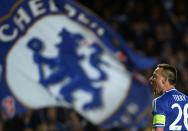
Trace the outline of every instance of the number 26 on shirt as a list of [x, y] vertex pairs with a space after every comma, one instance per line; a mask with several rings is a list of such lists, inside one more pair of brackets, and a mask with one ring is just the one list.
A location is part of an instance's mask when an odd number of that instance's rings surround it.
[[169, 130], [181, 130], [182, 129], [182, 125], [177, 125], [177, 124], [180, 120], [182, 117], [183, 115], [184, 121], [183, 119], [183, 123], [186, 129], [188, 130], [188, 104], [185, 104], [184, 108], [182, 109], [180, 105], [178, 103], [174, 103], [171, 107], [172, 109], [177, 108], [178, 110], [178, 114], [176, 118], [169, 127]]

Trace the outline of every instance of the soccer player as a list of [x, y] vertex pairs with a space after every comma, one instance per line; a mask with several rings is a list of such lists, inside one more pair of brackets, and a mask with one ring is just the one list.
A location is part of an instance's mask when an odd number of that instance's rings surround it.
[[175, 89], [176, 82], [177, 78], [177, 73], [176, 69], [172, 66], [168, 64], [159, 64], [154, 71], [153, 74], [150, 79], [151, 84], [155, 95], [159, 96], [153, 100], [153, 104], [152, 106], [153, 110], [152, 115], [153, 113], [153, 131], [188, 131], [188, 97], [184, 94]]

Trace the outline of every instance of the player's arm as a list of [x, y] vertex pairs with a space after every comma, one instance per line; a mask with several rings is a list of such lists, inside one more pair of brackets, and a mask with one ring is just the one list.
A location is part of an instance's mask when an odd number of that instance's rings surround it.
[[153, 126], [152, 130], [155, 131], [164, 131], [165, 124], [166, 120], [165, 110], [163, 108], [162, 104], [158, 101], [154, 100], [152, 104], [153, 112]]
[[164, 131], [164, 128], [162, 128], [156, 127], [158, 128], [153, 128], [152, 131]]
[[165, 115], [157, 114], [156, 113], [153, 117], [153, 131], [163, 131], [164, 129], [166, 119]]

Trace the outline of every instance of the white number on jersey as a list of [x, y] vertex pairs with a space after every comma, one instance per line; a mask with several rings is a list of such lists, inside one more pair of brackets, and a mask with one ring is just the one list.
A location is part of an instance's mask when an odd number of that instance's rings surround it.
[[188, 104], [185, 104], [184, 108], [182, 109], [184, 110], [182, 110], [180, 105], [177, 103], [173, 104], [171, 107], [172, 109], [177, 108], [178, 110], [178, 115], [174, 122], [169, 126], [169, 130], [181, 130], [182, 129], [182, 125], [177, 125], [177, 124], [180, 120], [182, 117], [183, 116], [184, 117], [184, 121], [183, 121], [187, 131], [188, 129]]

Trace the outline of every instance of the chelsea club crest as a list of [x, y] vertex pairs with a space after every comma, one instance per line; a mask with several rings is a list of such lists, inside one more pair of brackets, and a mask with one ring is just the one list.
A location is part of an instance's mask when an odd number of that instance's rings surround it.
[[[12, 92], [20, 102], [29, 107], [38, 109], [38, 108], [50, 106], [56, 106], [71, 107], [93, 123], [98, 124], [106, 120], [121, 106], [128, 94], [131, 83], [131, 75], [122, 64], [115, 57], [112, 50], [104, 43], [108, 42], [109, 36], [105, 39], [105, 28], [102, 28], [95, 20], [89, 19], [93, 16], [87, 16], [80, 9], [80, 7], [73, 6], [72, 3], [67, 3], [61, 8], [67, 13], [63, 13], [51, 0], [47, 2], [49, 4], [48, 8], [41, 3], [44, 1], [40, 1], [40, 6], [38, 5], [36, 9], [30, 4], [32, 16], [29, 16], [24, 8], [20, 7], [17, 11], [16, 19], [21, 19], [17, 22], [23, 21], [19, 24], [12, 31], [11, 37], [6, 34], [3, 35], [3, 40], [13, 43], [6, 57], [6, 78], [7, 84]], [[4, 24], [1, 31], [11, 27], [5, 23]]]

